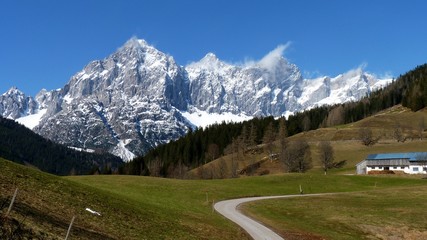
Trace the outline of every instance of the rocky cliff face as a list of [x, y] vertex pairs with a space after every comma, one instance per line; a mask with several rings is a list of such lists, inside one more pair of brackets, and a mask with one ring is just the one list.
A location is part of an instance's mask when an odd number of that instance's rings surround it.
[[190, 125], [183, 119], [178, 110], [183, 110], [187, 108], [189, 82], [183, 69], [175, 63], [174, 59], [148, 45], [144, 40], [131, 39], [119, 50], [104, 60], [91, 62], [81, 71], [72, 77], [69, 82], [58, 94], [57, 99], [48, 105], [49, 113], [45, 115], [40, 123], [34, 130], [44, 136], [61, 143], [78, 147], [107, 149], [111, 152], [121, 156], [126, 159], [130, 159], [136, 154], [142, 154], [149, 149], [183, 135]]
[[26, 96], [23, 92], [19, 91], [16, 87], [12, 87], [12, 88], [2, 95], [0, 95], [0, 114], [6, 118], [15, 119], [28, 115], [34, 114], [38, 107], [37, 102], [32, 98]]
[[151, 148], [182, 136], [192, 127], [207, 125], [206, 121], [193, 121], [203, 114], [210, 116], [208, 121], [215, 122], [214, 116], [228, 116], [229, 120], [238, 119], [238, 116], [279, 116], [325, 104], [332, 104], [361, 98], [382, 83], [371, 75], [359, 70], [346, 73], [333, 78], [303, 79], [297, 66], [289, 62], [281, 55], [281, 51], [273, 51], [259, 61], [243, 65], [229, 64], [218, 59], [214, 54], [210, 53], [198, 62], [192, 63], [184, 68], [178, 65], [173, 58], [151, 46], [143, 40], [131, 39], [114, 53], [103, 60], [93, 61], [72, 77], [62, 89], [51, 91], [42, 90], [34, 99], [13, 88], [0, 97], [0, 114], [6, 117], [15, 119], [30, 127], [36, 132], [54, 141], [75, 147], [107, 150], [127, 160], [144, 153]]
[[288, 63], [282, 56], [278, 56], [271, 60], [268, 66], [263, 66], [261, 62], [243, 66], [230, 65], [219, 60], [214, 54], [210, 53], [201, 60], [186, 67], [190, 81], [190, 94], [192, 106], [204, 111], [211, 112], [229, 112], [235, 114], [243, 113], [252, 116], [264, 116], [271, 115], [280, 116], [286, 111], [298, 111], [296, 99], [301, 96], [302, 77], [298, 68], [293, 64]]

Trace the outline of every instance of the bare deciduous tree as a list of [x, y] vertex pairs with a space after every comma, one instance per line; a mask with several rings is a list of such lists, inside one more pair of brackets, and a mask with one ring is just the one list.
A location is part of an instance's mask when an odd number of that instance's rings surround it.
[[249, 133], [246, 127], [246, 125], [243, 125], [241, 132], [237, 139], [239, 144], [238, 147], [242, 149], [240, 150], [244, 153], [245, 153], [247, 146], [247, 141]]
[[424, 139], [423, 138], [423, 133], [425, 129], [425, 121], [423, 116], [422, 116], [419, 121], [418, 126], [418, 135], [420, 140]]
[[397, 142], [405, 142], [406, 140], [406, 138], [404, 134], [404, 128], [399, 124], [401, 123], [396, 122], [394, 129], [393, 135]]
[[233, 138], [232, 142], [226, 147], [224, 151], [225, 153], [230, 155], [231, 157], [231, 165], [230, 170], [231, 174], [230, 174], [232, 178], [238, 177], [238, 162], [240, 158], [239, 149], [239, 142], [238, 138]]
[[224, 158], [221, 158], [218, 162], [218, 170], [219, 178], [223, 179], [226, 178], [227, 178], [228, 169], [227, 164]]
[[285, 149], [287, 144], [287, 140], [288, 134], [286, 123], [284, 118], [281, 118], [279, 121], [279, 135], [280, 145], [281, 151]]
[[156, 157], [156, 158], [148, 163], [148, 167], [150, 174], [150, 176], [159, 177], [161, 173], [161, 170], [163, 166], [163, 164], [162, 160], [158, 157]]
[[271, 121], [270, 123], [267, 127], [264, 133], [263, 139], [263, 143], [266, 150], [271, 161], [272, 161], [272, 157], [273, 153], [274, 142], [276, 138], [276, 135], [273, 128], [273, 124]]
[[344, 123], [344, 109], [342, 105], [339, 106], [334, 108], [329, 112], [326, 122], [327, 127], [339, 125]]
[[305, 172], [312, 167], [312, 161], [310, 148], [307, 141], [302, 140], [300, 141], [290, 142], [288, 146], [281, 155], [281, 158], [284, 164], [287, 171], [290, 172], [301, 172], [299, 173]]
[[200, 179], [213, 179], [213, 178], [215, 174], [215, 169], [214, 165], [202, 165], [197, 168], [197, 174]]
[[169, 172], [168, 176], [175, 178], [177, 178], [181, 179], [185, 177], [186, 173], [188, 170], [187, 166], [184, 165], [181, 159], [177, 159], [179, 160], [174, 164], [173, 165], [171, 164], [169, 168], [172, 168], [167, 172]]
[[379, 136], [378, 138], [374, 138], [373, 134], [371, 129], [367, 127], [363, 127], [359, 129], [359, 135], [360, 141], [361, 141], [363, 145], [368, 146], [372, 146], [378, 142], [379, 140]]
[[[206, 158], [210, 159], [209, 160], [209, 161], [213, 161], [215, 159], [219, 157], [219, 148], [217, 144], [213, 143], [211, 144], [209, 144], [207, 150], [205, 154]], [[206, 162], [205, 163], [206, 165]]]
[[251, 148], [252, 147], [256, 147], [257, 143], [256, 144], [257, 134], [257, 129], [254, 123], [252, 121], [250, 128], [249, 135], [248, 133], [248, 138], [246, 139], [246, 143], [247, 147]]
[[321, 141], [319, 147], [319, 156], [324, 170], [324, 174], [326, 175], [328, 170], [329, 169], [333, 167], [334, 161], [334, 151], [329, 141]]
[[309, 146], [307, 141], [303, 140], [299, 141], [296, 141], [295, 144], [297, 154], [298, 172], [302, 173], [312, 168], [312, 162], [310, 146]]
[[279, 131], [280, 151], [280, 158], [281, 162], [283, 162], [288, 170], [289, 172], [290, 167], [292, 164], [292, 160], [290, 154], [290, 153], [288, 150], [288, 140], [287, 138], [288, 134], [285, 119], [283, 118], [282, 117], [279, 121]]
[[305, 115], [302, 122], [303, 126], [303, 131], [305, 131], [305, 132], [310, 130], [311, 126], [311, 121], [308, 115]]
[[231, 177], [233, 178], [237, 178], [238, 176], [238, 163], [237, 159], [233, 159], [233, 157], [231, 163], [231, 168], [230, 173], [231, 171]]

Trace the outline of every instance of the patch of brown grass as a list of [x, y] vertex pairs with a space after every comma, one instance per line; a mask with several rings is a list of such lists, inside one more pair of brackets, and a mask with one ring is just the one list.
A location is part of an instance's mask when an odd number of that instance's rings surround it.
[[423, 239], [427, 239], [427, 232], [416, 229], [412, 229], [407, 226], [400, 226], [396, 225], [394, 226], [390, 225], [386, 226], [378, 226], [365, 224], [361, 224], [357, 226], [370, 237], [370, 239], [393, 240], [408, 240]]

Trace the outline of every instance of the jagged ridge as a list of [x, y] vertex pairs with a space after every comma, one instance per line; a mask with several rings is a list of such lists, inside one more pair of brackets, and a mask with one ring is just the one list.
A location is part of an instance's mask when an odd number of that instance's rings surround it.
[[304, 79], [296, 65], [288, 62], [282, 55], [283, 45], [271, 52], [259, 61], [245, 64], [232, 64], [219, 60], [213, 53], [209, 53], [202, 59], [185, 67], [179, 66], [172, 57], [158, 50], [143, 40], [132, 38], [114, 53], [106, 58], [89, 63], [83, 70], [74, 75], [62, 89], [51, 91], [42, 90], [34, 99], [14, 88], [0, 96], [0, 115], [20, 121], [30, 127], [36, 132], [54, 141], [76, 147], [96, 149], [105, 149], [127, 160], [144, 153], [149, 149], [184, 135], [191, 127], [204, 126], [218, 119], [239, 120], [257, 116], [280, 116], [322, 105], [354, 100], [364, 96], [380, 83], [379, 87], [388, 81], [378, 80], [360, 69], [343, 74], [334, 78], [324, 77], [312, 80]]

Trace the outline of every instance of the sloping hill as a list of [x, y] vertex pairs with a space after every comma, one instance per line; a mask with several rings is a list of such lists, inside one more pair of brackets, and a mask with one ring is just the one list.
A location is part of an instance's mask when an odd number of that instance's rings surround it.
[[[0, 158], [0, 220], [0, 239], [27, 239], [31, 237], [38, 239], [64, 239], [72, 217], [76, 216], [71, 232], [70, 239], [176, 239], [248, 239], [236, 226], [230, 226], [225, 219], [213, 213], [210, 203], [206, 201], [206, 191], [212, 194], [218, 185], [208, 186], [194, 182], [181, 182], [174, 180], [129, 176], [107, 175], [65, 178], [52, 175], [5, 160]], [[13, 194], [18, 187], [18, 193], [10, 215], [5, 217], [6, 212]], [[91, 214], [86, 208], [98, 211], [100, 216]], [[234, 193], [233, 188], [227, 190], [229, 195]], [[242, 194], [237, 192], [236, 196]]]
[[[104, 231], [102, 223], [106, 223], [105, 218], [97, 218], [84, 210], [87, 206], [94, 209], [107, 208], [106, 206], [114, 207], [114, 205], [123, 205], [126, 204], [110, 197], [106, 194], [87, 187], [80, 186], [71, 182], [56, 176], [44, 173], [40, 171], [13, 163], [0, 158], [0, 197], [1, 215], [3, 219], [0, 234], [0, 239], [26, 239], [29, 237], [33, 237], [37, 239], [60, 239], [65, 237], [69, 225], [73, 216], [77, 216], [73, 229], [72, 235], [76, 239], [108, 239], [115, 238], [114, 233]], [[5, 218], [6, 207], [8, 207], [13, 194], [16, 188], [18, 188], [18, 193], [10, 215]]]
[[[315, 168], [320, 168], [320, 163], [318, 159], [318, 146], [321, 141], [330, 141], [334, 149], [336, 160], [347, 160], [346, 166], [342, 169], [337, 171], [341, 172], [354, 173], [355, 165], [362, 160], [369, 154], [375, 153], [392, 152], [426, 151], [427, 142], [427, 108], [414, 112], [400, 105], [397, 105], [393, 107], [380, 112], [357, 122], [328, 128], [323, 128], [298, 134], [289, 138], [292, 140], [306, 139], [311, 144]], [[362, 144], [360, 138], [360, 130], [367, 128], [371, 130], [373, 137], [379, 139], [377, 144], [368, 147]], [[398, 139], [397, 133], [402, 136]]]
[[58, 175], [81, 174], [90, 174], [96, 172], [100, 172], [109, 173], [120, 166], [123, 162], [120, 158], [111, 154], [103, 153], [91, 153], [74, 150], [46, 139], [12, 120], [0, 117], [0, 156], [18, 163], [33, 166], [43, 171]]
[[[368, 154], [388, 152], [398, 152], [425, 151], [427, 144], [427, 108], [414, 112], [407, 108], [397, 104], [396, 106], [382, 111], [374, 115], [353, 123], [331, 127], [307, 131], [288, 137], [288, 141], [299, 141], [303, 140], [307, 141], [310, 147], [313, 166], [312, 172], [322, 171], [319, 156], [319, 144], [323, 141], [329, 141], [333, 148], [335, 161], [341, 161], [346, 160], [345, 166], [341, 169], [332, 170], [332, 173], [354, 173], [356, 164], [365, 158]], [[267, 151], [263, 150], [263, 145], [258, 145], [258, 151], [249, 151], [242, 157], [238, 161], [238, 165], [237, 169], [241, 170], [246, 169], [252, 165], [256, 165], [254, 171], [249, 175], [259, 175], [283, 173], [285, 170], [284, 165], [277, 157], [272, 161], [269, 160]], [[216, 178], [221, 177], [220, 168], [230, 171], [232, 158], [232, 154], [227, 154], [211, 162], [194, 169], [189, 172], [189, 176], [196, 178], [203, 177], [203, 173], [206, 178]], [[379, 138], [378, 144], [368, 147], [362, 144], [360, 140], [360, 131], [365, 128], [371, 129], [375, 138]], [[274, 143], [273, 153], [279, 153], [279, 140]], [[402, 139], [396, 139], [396, 132], [402, 133]], [[247, 175], [246, 171], [240, 175]], [[228, 173], [225, 177], [231, 177]]]

